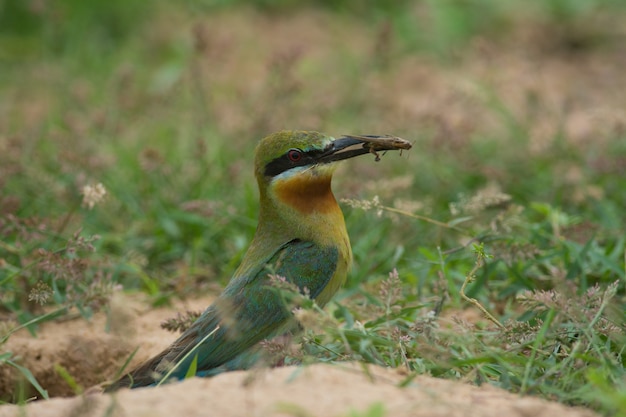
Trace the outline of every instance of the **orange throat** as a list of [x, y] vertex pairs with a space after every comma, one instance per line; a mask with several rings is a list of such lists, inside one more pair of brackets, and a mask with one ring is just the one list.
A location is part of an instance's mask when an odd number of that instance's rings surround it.
[[340, 210], [335, 198], [331, 190], [331, 175], [297, 175], [296, 177], [280, 180], [275, 185], [275, 192], [280, 201], [292, 207], [296, 210], [304, 214], [310, 214], [314, 212], [325, 214], [335, 211]]

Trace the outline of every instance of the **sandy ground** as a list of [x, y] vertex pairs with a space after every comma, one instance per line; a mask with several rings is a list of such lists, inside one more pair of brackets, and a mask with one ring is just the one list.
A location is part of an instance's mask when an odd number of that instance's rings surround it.
[[[175, 303], [171, 308], [153, 309], [137, 296], [118, 295], [113, 298], [110, 315], [98, 314], [89, 321], [78, 318], [68, 321], [49, 322], [40, 327], [35, 338], [25, 331], [18, 332], [11, 337], [2, 350], [20, 355], [20, 363], [32, 371], [41, 385], [47, 389], [51, 397], [75, 395], [75, 390], [60, 377], [56, 367], [61, 366], [84, 388], [92, 387], [113, 377], [116, 370], [120, 368], [135, 349], [138, 349], [128, 367], [133, 367], [165, 348], [178, 336], [160, 328], [159, 324], [165, 320], [176, 316], [177, 312], [188, 310], [201, 310], [210, 304], [211, 298], [198, 299], [193, 301]], [[10, 392], [14, 389], [17, 372], [7, 367], [0, 367], [0, 393]]]
[[387, 416], [475, 416], [531, 416], [590, 417], [595, 415], [586, 410], [568, 408], [561, 405], [530, 397], [522, 398], [489, 386], [478, 387], [424, 376], [416, 378], [407, 388], [398, 388], [397, 384], [404, 378], [397, 371], [368, 366], [367, 372], [355, 365], [318, 365], [302, 368], [288, 367], [253, 373], [235, 372], [208, 379], [196, 378], [156, 389], [123, 390], [115, 395], [92, 395], [34, 403], [24, 409], [17, 406], [0, 407], [0, 417], [19, 416], [53, 417], [60, 416], [218, 416], [323, 416], [365, 415], [367, 411], [381, 406]]
[[[465, 383], [418, 376], [405, 389], [397, 386], [406, 376], [396, 370], [348, 363], [332, 365], [320, 364], [303, 367], [290, 367], [227, 373], [208, 379], [195, 378], [163, 387], [120, 391], [114, 395], [94, 393], [74, 397], [72, 388], [55, 372], [55, 365], [61, 365], [84, 387], [89, 387], [111, 377], [136, 347], [142, 346], [133, 359], [131, 366], [156, 353], [174, 339], [175, 335], [159, 328], [158, 323], [182, 310], [202, 308], [209, 303], [209, 299], [200, 299], [168, 308], [154, 309], [132, 297], [120, 296], [114, 300], [109, 334], [102, 330], [107, 322], [104, 314], [99, 314], [89, 322], [79, 319], [67, 322], [47, 323], [40, 330], [36, 338], [25, 332], [12, 335], [6, 350], [24, 353], [22, 363], [32, 371], [53, 397], [68, 397], [34, 402], [25, 407], [10, 405], [0, 406], [0, 417], [19, 416], [53, 417], [62, 416], [221, 416], [344, 416], [354, 412], [365, 413], [382, 406], [385, 416], [532, 416], [589, 417], [597, 415], [587, 410], [575, 409], [533, 397], [521, 397], [490, 386], [477, 387]], [[0, 392], [14, 388], [14, 374], [0, 367]]]

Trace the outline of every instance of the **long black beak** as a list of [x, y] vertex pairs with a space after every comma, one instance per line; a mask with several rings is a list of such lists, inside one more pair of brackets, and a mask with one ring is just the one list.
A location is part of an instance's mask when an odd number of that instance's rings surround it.
[[411, 143], [403, 139], [394, 136], [386, 135], [382, 136], [370, 135], [345, 135], [333, 141], [319, 158], [319, 162], [326, 163], [342, 160], [370, 153], [376, 155], [376, 160], [380, 159], [377, 152], [392, 150], [407, 150], [412, 147]]

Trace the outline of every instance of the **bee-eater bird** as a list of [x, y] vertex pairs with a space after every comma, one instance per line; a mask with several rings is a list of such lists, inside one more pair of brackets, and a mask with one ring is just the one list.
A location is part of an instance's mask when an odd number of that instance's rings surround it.
[[337, 161], [365, 154], [381, 151], [411, 148], [409, 142], [390, 136], [346, 136], [335, 139], [317, 132], [301, 131], [282, 131], [262, 139], [255, 151], [255, 173], [260, 194], [260, 209], [257, 229], [250, 246], [228, 285], [214, 303], [170, 346], [109, 386], [105, 391], [113, 391], [122, 387], [138, 387], [155, 385], [165, 377], [169, 379], [183, 379], [195, 366], [195, 375], [208, 376], [231, 370], [250, 368], [260, 357], [259, 342], [279, 336], [297, 328], [293, 314], [287, 309], [275, 288], [270, 285], [270, 275], [283, 277], [313, 299], [320, 306], [324, 306], [345, 282], [353, 258], [343, 215], [331, 190], [331, 180]]

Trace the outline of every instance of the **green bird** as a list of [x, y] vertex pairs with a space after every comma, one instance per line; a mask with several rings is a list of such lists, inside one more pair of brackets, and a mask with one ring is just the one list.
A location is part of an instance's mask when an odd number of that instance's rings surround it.
[[255, 173], [260, 194], [260, 208], [258, 224], [254, 237], [240, 265], [224, 291], [180, 337], [161, 353], [145, 362], [105, 389], [110, 392], [125, 386], [133, 388], [158, 384], [163, 378], [184, 379], [195, 366], [195, 376], [210, 376], [226, 371], [251, 368], [259, 359], [262, 353], [258, 343], [295, 330], [299, 326], [277, 291], [270, 284], [270, 275], [283, 277], [313, 299], [320, 306], [324, 306], [345, 282], [352, 262], [352, 253], [343, 215], [331, 190], [331, 180], [337, 161], [371, 153], [378, 159], [378, 151], [411, 148], [408, 142], [392, 136], [345, 136], [337, 139], [317, 132], [303, 131], [282, 131], [262, 139], [255, 151]]

